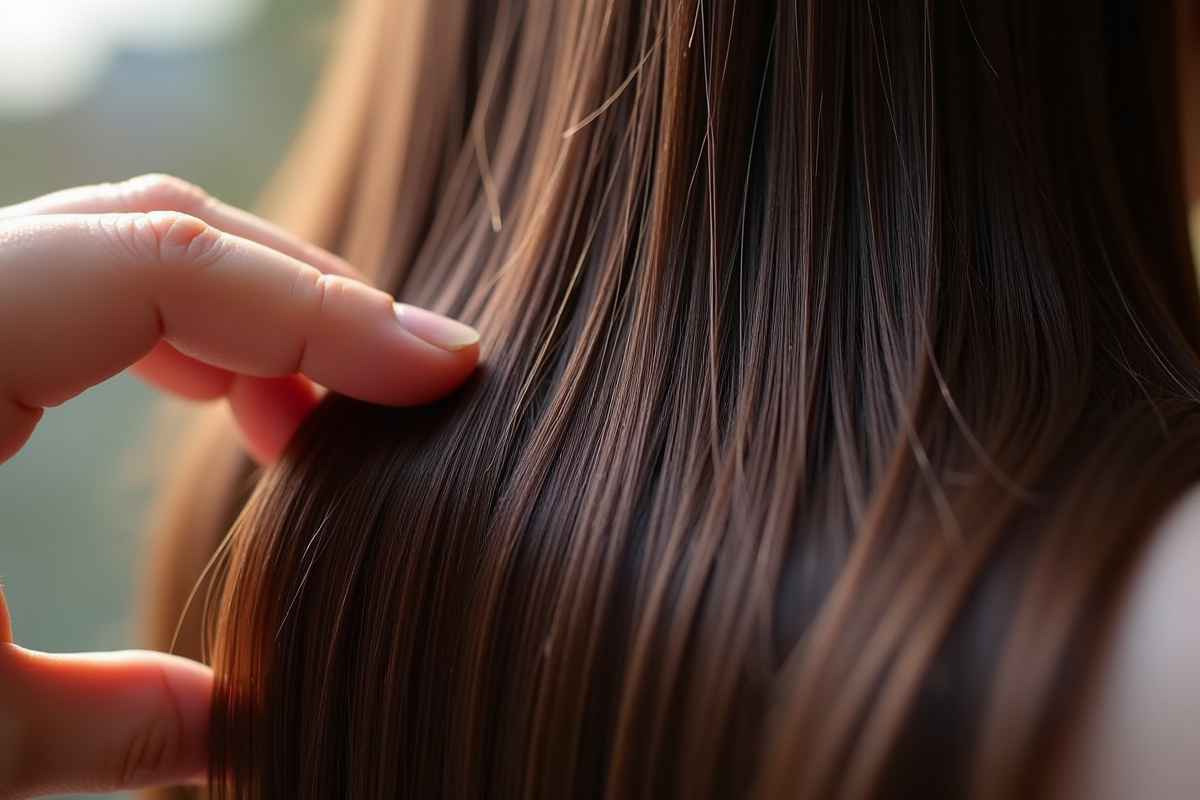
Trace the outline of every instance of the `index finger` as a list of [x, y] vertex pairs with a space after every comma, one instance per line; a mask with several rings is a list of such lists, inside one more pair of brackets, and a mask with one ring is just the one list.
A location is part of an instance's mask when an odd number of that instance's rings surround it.
[[[219, 231], [196, 218], [168, 212], [142, 214], [26, 217], [0, 225], [1, 270], [7, 290], [0, 294], [0, 343], [22, 343], [0, 349], [0, 393], [8, 407], [0, 409], [0, 438], [18, 430], [0, 444], [1, 459], [25, 441], [43, 407], [57, 405], [137, 361], [162, 339], [198, 360], [245, 375], [276, 378], [300, 372], [331, 389], [365, 401], [389, 405], [414, 405], [431, 401], [453, 390], [473, 371], [478, 358], [478, 335], [473, 329], [430, 312], [394, 303], [389, 295], [353, 280], [327, 274], [267, 247]], [[24, 414], [24, 424], [12, 423]]]
[[283, 228], [248, 212], [221, 202], [194, 185], [169, 175], [147, 174], [123, 182], [76, 187], [54, 192], [16, 205], [0, 208], [0, 221], [19, 217], [72, 214], [147, 213], [157, 211], [173, 211], [195, 217], [226, 233], [253, 241], [312, 265], [322, 272], [350, 277], [370, 285], [369, 279], [341, 258], [295, 236]]

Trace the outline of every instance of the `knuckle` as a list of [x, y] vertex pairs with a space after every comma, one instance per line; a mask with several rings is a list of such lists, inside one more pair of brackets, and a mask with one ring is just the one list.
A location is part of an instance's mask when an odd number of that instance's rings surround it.
[[220, 233], [197, 217], [171, 212], [152, 212], [146, 215], [148, 229], [157, 245], [159, 255], [165, 260], [197, 264], [205, 264], [219, 247], [222, 240]]
[[341, 290], [340, 283], [330, 275], [320, 274], [313, 280], [313, 302], [316, 316], [324, 315], [336, 300]]
[[142, 260], [158, 266], [166, 265], [203, 267], [219, 257], [223, 248], [224, 239], [218, 231], [196, 217], [172, 211], [154, 211], [146, 213], [122, 214], [113, 218], [109, 233]]
[[117, 191], [123, 194], [132, 207], [146, 211], [157, 210], [173, 210], [193, 213], [207, 207], [214, 201], [207, 193], [193, 184], [170, 175], [154, 173], [133, 178], [118, 186]]
[[[300, 279], [306, 281], [311, 280], [311, 296], [310, 315], [307, 327], [311, 330], [319, 326], [319, 320], [328, 314], [331, 306], [336, 303], [341, 291], [341, 283], [332, 276], [321, 274], [311, 278], [306, 276]], [[295, 357], [295, 371], [302, 372], [307, 368], [308, 346], [308, 337], [304, 336]]]

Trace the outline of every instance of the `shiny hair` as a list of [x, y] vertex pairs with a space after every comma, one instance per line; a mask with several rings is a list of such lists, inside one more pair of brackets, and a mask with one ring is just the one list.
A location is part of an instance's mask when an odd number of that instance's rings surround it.
[[1200, 476], [1200, 308], [1186, 229], [1170, 4], [1098, 0], [439, 0], [435, 3], [363, 0], [352, 6], [325, 87], [274, 195], [297, 228], [361, 266], [398, 297], [465, 319], [483, 332], [483, 366], [463, 390], [431, 408], [393, 410], [329, 396], [252, 493], [224, 548], [207, 615], [216, 677], [211, 768], [217, 797], [1028, 798], [1044, 790], [1132, 565], [1163, 510]]

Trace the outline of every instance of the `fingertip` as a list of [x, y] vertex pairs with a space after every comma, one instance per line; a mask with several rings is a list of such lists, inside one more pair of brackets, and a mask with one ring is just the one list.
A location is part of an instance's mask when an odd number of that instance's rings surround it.
[[480, 336], [477, 330], [459, 321], [425, 309], [396, 301], [393, 306], [397, 319], [406, 331], [424, 342], [446, 352], [460, 355], [465, 358], [470, 357], [472, 350], [477, 361]]
[[306, 331], [301, 371], [323, 386], [356, 399], [388, 406], [412, 406], [430, 403], [451, 393], [471, 375], [479, 360], [479, 333], [469, 326], [427, 310], [396, 302], [383, 292], [336, 278], [324, 279], [320, 313]]
[[438, 401], [459, 389], [477, 369], [480, 356], [480, 346], [477, 342], [452, 351], [445, 351], [436, 370], [432, 370], [418, 378], [407, 381], [401, 396], [395, 404], [403, 406], [418, 406]]
[[477, 342], [451, 350], [439, 348], [406, 333], [399, 345], [392, 348], [370, 376], [370, 382], [359, 394], [349, 391], [343, 393], [371, 402], [398, 407], [420, 406], [440, 400], [459, 388], [477, 368], [481, 349]]
[[475, 328], [452, 318], [421, 308], [398, 302], [394, 304], [394, 312], [406, 337], [413, 340], [417, 353], [408, 353], [399, 361], [408, 368], [408, 374], [403, 376], [404, 388], [399, 397], [398, 405], [420, 405], [437, 400], [458, 388], [477, 368], [480, 355], [480, 334]]

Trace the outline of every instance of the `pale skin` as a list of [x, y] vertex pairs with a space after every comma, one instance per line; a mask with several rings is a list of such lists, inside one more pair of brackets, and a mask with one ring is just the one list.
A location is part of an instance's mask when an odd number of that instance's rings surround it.
[[[401, 406], [429, 402], [453, 390], [474, 371], [479, 355], [478, 335], [467, 326], [409, 306], [394, 306], [392, 297], [374, 288], [344, 262], [247, 213], [222, 204], [176, 179], [150, 175], [124, 184], [72, 189], [0, 211], [0, 462], [24, 446], [46, 407], [56, 406], [129, 367], [162, 389], [193, 399], [222, 399], [229, 404], [249, 452], [263, 464], [274, 461], [317, 400], [320, 386], [375, 403]], [[212, 671], [188, 660], [148, 651], [58, 656], [30, 651], [15, 645], [7, 607], [0, 590], [0, 799], [70, 791], [107, 791], [205, 780]]]

